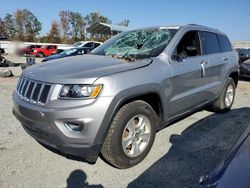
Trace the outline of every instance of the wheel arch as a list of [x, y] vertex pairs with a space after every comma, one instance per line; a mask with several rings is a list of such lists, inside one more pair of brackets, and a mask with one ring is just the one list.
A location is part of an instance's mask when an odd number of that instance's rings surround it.
[[[98, 145], [99, 145], [99, 151], [100, 151], [106, 137], [110, 128], [112, 121], [119, 109], [130, 102], [138, 100], [142, 100], [146, 102], [153, 108], [160, 118], [159, 119], [158, 125], [157, 129], [161, 127], [161, 123], [163, 122], [164, 118], [164, 106], [162, 98], [160, 94], [157, 90], [149, 90], [151, 91], [146, 91], [132, 94], [124, 96], [123, 94], [128, 92], [123, 92], [119, 94], [114, 98], [109, 107], [106, 113], [99, 130], [96, 136], [94, 143]], [[155, 100], [150, 99], [152, 98], [153, 96]], [[153, 102], [158, 102], [154, 105]]]
[[235, 71], [236, 72], [231, 72], [228, 77], [230, 77], [234, 80], [235, 84], [236, 88], [237, 87], [239, 79], [239, 73]]

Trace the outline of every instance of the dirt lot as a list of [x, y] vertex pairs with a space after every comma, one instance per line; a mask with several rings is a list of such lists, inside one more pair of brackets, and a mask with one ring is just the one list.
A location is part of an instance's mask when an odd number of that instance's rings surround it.
[[119, 170], [109, 166], [99, 158], [95, 165], [90, 165], [82, 162], [70, 160], [52, 153], [41, 146], [22, 129], [20, 124], [14, 117], [11, 112], [12, 108], [12, 103], [11, 94], [15, 87], [17, 78], [0, 79], [0, 171], [0, 187], [37, 187], [66, 187], [70, 188], [74, 187], [105, 187], [109, 188], [128, 187], [175, 187], [198, 187], [198, 181], [200, 176], [208, 173], [213, 170], [238, 137], [250, 123], [250, 82], [244, 81], [240, 81], [238, 88], [234, 106], [232, 112], [217, 115], [203, 111], [195, 114], [169, 127], [158, 133], [152, 149], [150, 153], [144, 161], [135, 167], [127, 170]]

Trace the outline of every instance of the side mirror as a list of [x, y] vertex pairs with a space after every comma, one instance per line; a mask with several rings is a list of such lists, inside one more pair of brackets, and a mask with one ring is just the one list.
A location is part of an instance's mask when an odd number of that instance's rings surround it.
[[172, 56], [172, 60], [179, 62], [182, 62], [183, 60], [183, 58], [176, 54]]

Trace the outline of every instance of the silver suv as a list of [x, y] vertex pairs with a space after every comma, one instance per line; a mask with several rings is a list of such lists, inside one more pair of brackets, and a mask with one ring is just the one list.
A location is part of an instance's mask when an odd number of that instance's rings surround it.
[[115, 36], [96, 49], [89, 55], [65, 58], [33, 66], [24, 71], [13, 94], [14, 105], [13, 112], [26, 131], [40, 143], [60, 151], [62, 153], [80, 157], [89, 162], [95, 162], [100, 154], [109, 163], [118, 168], [130, 168], [143, 160], [151, 149], [157, 131], [178, 120], [201, 109], [206, 109], [216, 112], [227, 112], [232, 106], [238, 81], [238, 56], [225, 34], [215, 29], [192, 24], [185, 26], [171, 26], [147, 28], [125, 32]]

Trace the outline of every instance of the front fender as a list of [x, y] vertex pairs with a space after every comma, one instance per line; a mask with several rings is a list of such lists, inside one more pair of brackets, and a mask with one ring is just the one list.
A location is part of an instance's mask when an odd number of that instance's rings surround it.
[[126, 102], [126, 101], [130, 101], [131, 99], [139, 97], [148, 94], [156, 94], [159, 96], [162, 107], [162, 118], [164, 121], [164, 113], [165, 115], [164, 108], [165, 103], [164, 105], [163, 95], [160, 91], [160, 85], [154, 84], [146, 84], [148, 85], [143, 85], [134, 87], [124, 90], [120, 92], [116, 95], [115, 96], [110, 104], [106, 113], [103, 120], [95, 139], [94, 143], [100, 146], [99, 150], [100, 149], [105, 139], [112, 122], [113, 119], [118, 111]]

